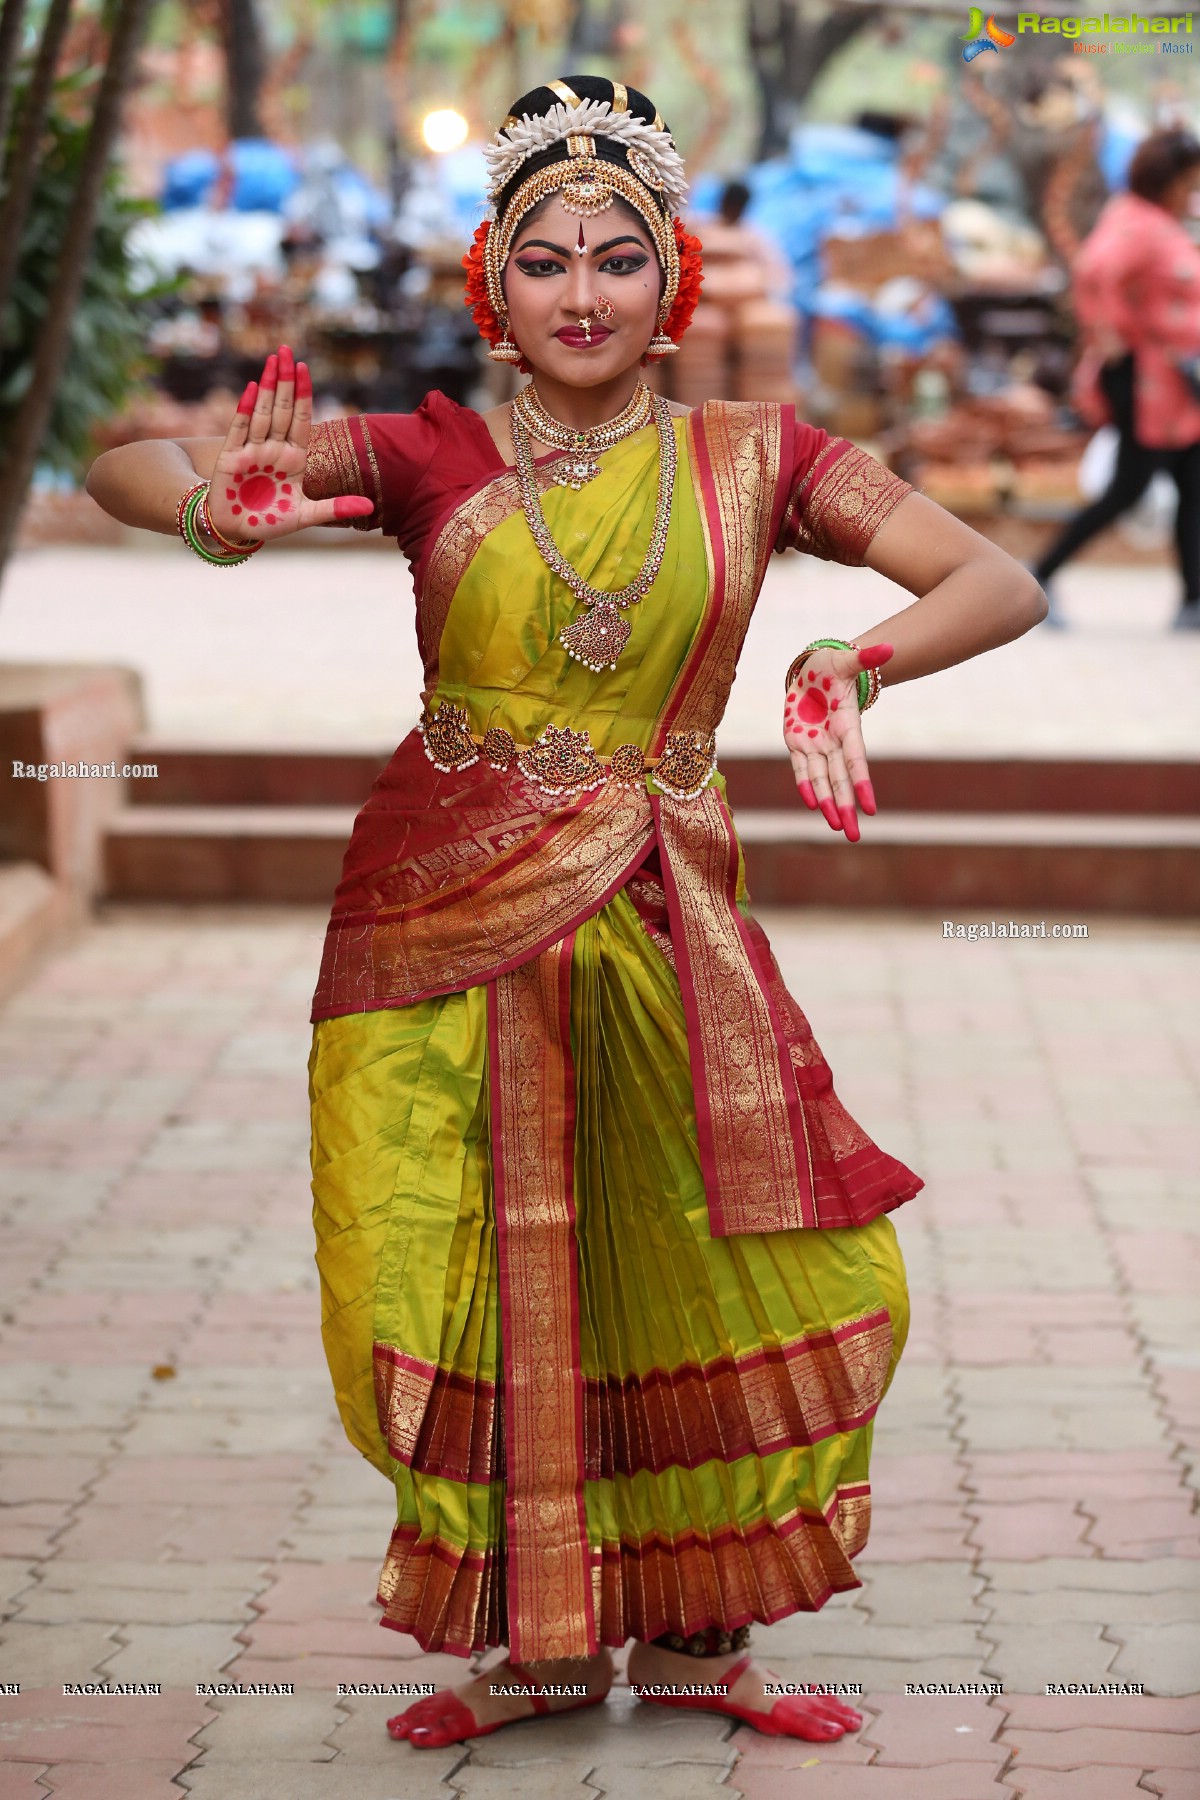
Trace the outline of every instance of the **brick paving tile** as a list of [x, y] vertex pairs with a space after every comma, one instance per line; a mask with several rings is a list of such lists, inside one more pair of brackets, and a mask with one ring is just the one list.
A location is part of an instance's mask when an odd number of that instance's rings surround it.
[[14, 1762], [0, 1758], [0, 1793], [4, 1800], [45, 1800], [50, 1791], [48, 1783], [38, 1777], [44, 1776], [46, 1765]]
[[52, 1796], [54, 1800], [177, 1800], [180, 1790], [172, 1780], [179, 1765], [177, 1760], [152, 1759], [148, 1761], [126, 1761], [99, 1768], [92, 1764], [55, 1763], [46, 1773], [46, 1789], [38, 1790]]
[[[802, 1770], [802, 1788], [795, 1773], [751, 1768], [744, 1775], [739, 1768], [736, 1778], [746, 1800], [802, 1800], [916, 1800], [913, 1769], [851, 1768], [827, 1765], [821, 1745], [812, 1745], [812, 1765]], [[996, 1784], [1003, 1761], [989, 1765], [967, 1762], [922, 1769], [919, 1776], [919, 1800], [998, 1800], [1001, 1793]]]
[[1172, 1497], [1112, 1499], [1101, 1496], [1087, 1502], [1094, 1519], [1088, 1537], [1107, 1556], [1127, 1558], [1171, 1556], [1187, 1558], [1200, 1557], [1200, 1518], [1197, 1514], [1194, 1495], [1182, 1488]]
[[199, 1499], [193, 1504], [155, 1504], [89, 1505], [61, 1536], [62, 1553], [73, 1558], [118, 1557], [134, 1542], [148, 1555], [171, 1556], [187, 1562], [204, 1563], [209, 1557], [240, 1556], [250, 1559], [268, 1559], [276, 1554], [287, 1528], [287, 1512], [281, 1507], [248, 1506], [215, 1511], [211, 1505]]
[[876, 1625], [918, 1625], [984, 1618], [986, 1608], [982, 1599], [983, 1579], [970, 1564], [939, 1564], [930, 1569], [919, 1565], [863, 1563], [858, 1570], [867, 1583], [861, 1596], [855, 1596], [858, 1608]]
[[869, 1717], [860, 1734], [863, 1745], [878, 1751], [873, 1761], [880, 1766], [932, 1767], [942, 1762], [980, 1762], [993, 1765], [1004, 1749], [994, 1741], [1005, 1721], [1003, 1698], [992, 1701], [978, 1696], [912, 1696], [883, 1694], [869, 1696], [863, 1705], [875, 1716]]
[[1200, 1800], [1200, 1774], [1197, 1770], [1153, 1769], [1144, 1776], [1144, 1785], [1148, 1792], [1159, 1794], [1162, 1800]]
[[818, 1756], [822, 1765], [839, 1766], [863, 1766], [872, 1762], [876, 1753], [866, 1742], [871, 1718], [866, 1709], [875, 1705], [878, 1696], [871, 1696], [868, 1700], [848, 1702], [863, 1709], [866, 1722], [861, 1730], [829, 1743], [817, 1744], [788, 1737], [767, 1737], [746, 1726], [739, 1726], [729, 1741], [738, 1754], [736, 1769], [738, 1777], [748, 1768], [779, 1770], [800, 1770], [811, 1764], [814, 1755]]
[[[425, 1758], [435, 1758], [436, 1752], [412, 1752], [412, 1759], [422, 1759], [414, 1768], [410, 1762], [392, 1769], [360, 1764], [340, 1766], [336, 1763], [281, 1764], [263, 1760], [246, 1760], [238, 1766], [236, 1789], [231, 1792], [231, 1772], [228, 1765], [194, 1766], [176, 1777], [179, 1786], [198, 1800], [452, 1800], [454, 1789], [443, 1784], [439, 1769], [422, 1766]], [[513, 1800], [511, 1785], [506, 1800]], [[581, 1788], [581, 1797], [592, 1798]]]
[[[606, 1762], [598, 1764], [587, 1773], [588, 1788], [612, 1800], [737, 1800], [742, 1790], [734, 1784], [727, 1785], [718, 1770], [681, 1761], [666, 1768], [640, 1769]], [[488, 1790], [474, 1786], [475, 1775], [471, 1769], [471, 1781], [462, 1790], [468, 1800], [482, 1800]], [[556, 1789], [549, 1785], [541, 1791], [547, 1800], [556, 1800]], [[540, 1795], [536, 1783], [525, 1790], [533, 1797]], [[493, 1790], [496, 1800], [508, 1800], [498, 1788]]]
[[159, 1680], [174, 1687], [217, 1679], [238, 1651], [237, 1624], [188, 1622], [175, 1625], [132, 1623], [121, 1627], [122, 1646], [103, 1660], [102, 1669], [110, 1681], [136, 1681]]
[[1035, 1732], [1024, 1727], [1008, 1727], [1002, 1739], [1005, 1746], [1020, 1757], [1020, 1766], [1065, 1769], [1110, 1766], [1141, 1769], [1172, 1768], [1190, 1772], [1200, 1768], [1200, 1733], [1157, 1733], [1148, 1729], [1108, 1729], [1100, 1725], [1087, 1728]]
[[1090, 1522], [1078, 1507], [1059, 1501], [1030, 1500], [993, 1506], [975, 1503], [971, 1506], [972, 1523], [970, 1538], [985, 1556], [1005, 1560], [1032, 1560], [1047, 1556], [1087, 1556], [1093, 1553], [1084, 1541]]
[[205, 1701], [192, 1693], [167, 1691], [151, 1699], [119, 1695], [63, 1697], [61, 1686], [24, 1688], [19, 1696], [4, 1696], [1, 1715], [4, 1754], [10, 1762], [39, 1763], [50, 1762], [107, 1766], [114, 1762], [166, 1760], [178, 1755], [177, 1767], [190, 1758], [186, 1743], [210, 1716]]
[[1183, 1698], [1124, 1695], [1048, 1695], [1044, 1693], [1007, 1693], [1004, 1698], [1009, 1727], [1028, 1727], [1041, 1732], [1093, 1727], [1101, 1716], [1104, 1727], [1116, 1730], [1147, 1730], [1157, 1733], [1194, 1733], [1200, 1731], [1200, 1700], [1195, 1695]]
[[[526, 1764], [521, 1770], [520, 1783], [521, 1800], [595, 1800], [598, 1791], [590, 1779], [591, 1769], [580, 1763], [548, 1760]], [[455, 1772], [448, 1786], [437, 1789], [439, 1800], [444, 1800], [447, 1792], [463, 1796], [465, 1800], [512, 1800], [514, 1783], [511, 1774], [493, 1767], [476, 1765], [472, 1759]], [[405, 1784], [391, 1799], [398, 1800], [401, 1793], [408, 1800], [408, 1762], [404, 1764]], [[677, 1788], [672, 1790], [672, 1800], [683, 1800]], [[413, 1751], [409, 1757], [423, 1757], [425, 1753]], [[418, 1800], [424, 1792], [434, 1791], [417, 1789], [416, 1794]], [[614, 1800], [621, 1790], [611, 1791]], [[724, 1791], [719, 1789], [720, 1800], [724, 1800]]]
[[[339, 1620], [354, 1624], [377, 1623], [379, 1610], [361, 1564], [344, 1561], [318, 1565], [278, 1564], [271, 1569], [271, 1582], [256, 1599], [255, 1609], [261, 1618], [277, 1625], [322, 1620], [322, 1638], [326, 1621]], [[391, 1635], [392, 1653], [396, 1654], [397, 1641], [403, 1634]]]
[[1062, 1681], [1101, 1681], [1108, 1678], [1119, 1645], [1103, 1637], [1100, 1623], [1055, 1621], [1040, 1625], [1013, 1624], [994, 1618], [982, 1629], [994, 1645], [987, 1659], [987, 1671], [1004, 1682], [1007, 1692], [1026, 1692], [1044, 1689], [1047, 1683]]
[[203, 1766], [270, 1757], [286, 1761], [332, 1761], [337, 1752], [330, 1742], [338, 1718], [337, 1703], [332, 1693], [298, 1693], [288, 1696], [230, 1696], [211, 1699], [215, 1714], [193, 1740], [197, 1752], [202, 1754]]
[[1141, 1785], [1138, 1770], [1124, 1768], [1108, 1769], [1090, 1768], [1066, 1771], [1014, 1768], [1003, 1780], [1016, 1800], [1042, 1800], [1144, 1800], [1148, 1789]]
[[1121, 1650], [1112, 1667], [1114, 1674], [1132, 1680], [1142, 1680], [1154, 1693], [1165, 1696], [1186, 1696], [1200, 1694], [1200, 1623], [1193, 1612], [1190, 1618], [1173, 1622], [1112, 1626], [1109, 1634], [1120, 1638]]
[[334, 1692], [338, 1683], [365, 1683], [385, 1681], [434, 1681], [438, 1687], [454, 1685], [464, 1679], [462, 1659], [438, 1655], [422, 1659], [418, 1673], [412, 1663], [378, 1657], [322, 1654], [319, 1645], [319, 1621], [314, 1627], [312, 1652], [292, 1658], [271, 1658], [257, 1654], [253, 1645], [222, 1671], [222, 1678], [251, 1682], [293, 1682], [297, 1688]]

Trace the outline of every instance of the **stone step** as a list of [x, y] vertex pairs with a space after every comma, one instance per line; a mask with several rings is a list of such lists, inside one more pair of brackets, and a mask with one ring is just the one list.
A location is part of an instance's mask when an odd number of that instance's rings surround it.
[[[880, 806], [888, 811], [951, 813], [1029, 812], [1200, 816], [1200, 762], [1181, 760], [1158, 761], [878, 755], [871, 758], [872, 780]], [[134, 806], [360, 806], [392, 752], [187, 747], [142, 740], [130, 749], [129, 761], [157, 763], [157, 778], [129, 782], [126, 796]], [[734, 808], [788, 808], [796, 803], [791, 764], [781, 752], [778, 756], [722, 755], [720, 763]]]
[[[750, 891], [755, 905], [909, 906], [931, 908], [948, 918], [982, 907], [1194, 916], [1200, 908], [1200, 821], [1096, 814], [887, 812], [862, 821], [863, 841], [852, 845], [797, 801], [787, 810], [736, 808]], [[333, 896], [356, 808], [340, 806], [140, 806], [118, 813], [106, 836], [107, 897], [121, 900], [298, 902], [327, 905]]]

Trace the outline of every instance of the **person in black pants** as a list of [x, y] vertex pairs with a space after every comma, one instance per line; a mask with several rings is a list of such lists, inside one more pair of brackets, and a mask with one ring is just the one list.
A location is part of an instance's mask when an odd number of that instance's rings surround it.
[[[1179, 494], [1174, 530], [1177, 559], [1184, 586], [1185, 601], [1175, 621], [1176, 628], [1200, 628], [1200, 442], [1179, 448], [1151, 448], [1137, 443], [1134, 428], [1134, 353], [1106, 363], [1099, 377], [1119, 435], [1116, 464], [1107, 490], [1073, 517], [1032, 570], [1043, 589], [1059, 568], [1098, 532], [1138, 504], [1158, 469], [1171, 474]], [[1044, 623], [1061, 628], [1066, 624], [1052, 600]]]

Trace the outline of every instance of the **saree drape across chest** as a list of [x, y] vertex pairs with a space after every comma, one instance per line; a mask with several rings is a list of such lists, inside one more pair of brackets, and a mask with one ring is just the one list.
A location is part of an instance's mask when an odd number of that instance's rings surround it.
[[[601, 1643], [778, 1618], [857, 1584], [849, 1561], [867, 1535], [870, 1426], [908, 1325], [903, 1270], [887, 1212], [921, 1189], [918, 1176], [874, 1145], [836, 1099], [829, 1069], [753, 915], [713, 742], [770, 551], [790, 544], [856, 562], [907, 486], [871, 458], [771, 405], [712, 404], [674, 423], [679, 463], [665, 557], [614, 665], [597, 672], [569, 656], [558, 635], [582, 610], [533, 545], [514, 474], [494, 454], [469, 487], [446, 469], [465, 428], [477, 454], [482, 421], [432, 396], [420, 425], [378, 418], [338, 422], [317, 432], [305, 486], [367, 493], [415, 560], [423, 719], [402, 743], [357, 818], [333, 907], [312, 1015], [313, 1186], [326, 1349], [349, 1438], [395, 1482], [399, 1514], [379, 1586], [384, 1623], [461, 1654], [504, 1641], [520, 1659], [587, 1654]], [[635, 577], [651, 533], [659, 463], [652, 427], [604, 453], [599, 476], [577, 491], [554, 483], [560, 456], [538, 463], [542, 506], [555, 541], [585, 579], [608, 591]], [[417, 430], [433, 437], [413, 463]]]

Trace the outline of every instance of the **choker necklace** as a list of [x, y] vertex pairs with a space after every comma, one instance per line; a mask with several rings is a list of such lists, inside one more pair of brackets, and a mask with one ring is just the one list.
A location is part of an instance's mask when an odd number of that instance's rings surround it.
[[621, 590], [605, 591], [587, 582], [557, 548], [546, 522], [539, 496], [530, 435], [514, 402], [512, 426], [518, 480], [523, 508], [534, 541], [546, 565], [565, 582], [588, 610], [563, 628], [558, 638], [571, 656], [596, 673], [616, 666], [616, 659], [630, 638], [632, 626], [617, 610], [638, 603], [658, 576], [665, 550], [677, 463], [677, 447], [671, 414], [664, 399], [651, 393], [648, 402], [659, 436], [658, 492], [650, 543], [639, 574]]
[[553, 473], [555, 484], [577, 490], [601, 472], [596, 458], [603, 452], [651, 423], [651, 390], [642, 382], [638, 383], [629, 402], [615, 417], [597, 426], [581, 430], [567, 426], [549, 414], [531, 382], [519, 391], [512, 404], [513, 417], [519, 420], [530, 437], [553, 448], [571, 453], [571, 459]]

